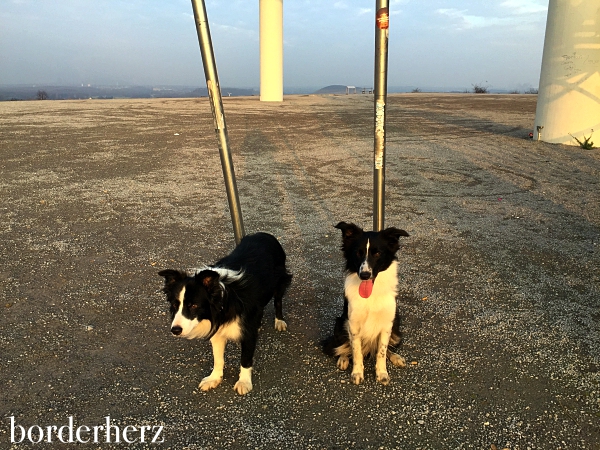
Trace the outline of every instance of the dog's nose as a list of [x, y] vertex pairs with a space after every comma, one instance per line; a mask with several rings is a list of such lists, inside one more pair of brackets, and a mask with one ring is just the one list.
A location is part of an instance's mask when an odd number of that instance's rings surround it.
[[182, 327], [178, 326], [173, 326], [171, 329], [172, 334], [177, 336], [181, 335], [182, 331]]
[[360, 279], [365, 280], [367, 280], [371, 278], [372, 273], [368, 271], [361, 271], [359, 275]]

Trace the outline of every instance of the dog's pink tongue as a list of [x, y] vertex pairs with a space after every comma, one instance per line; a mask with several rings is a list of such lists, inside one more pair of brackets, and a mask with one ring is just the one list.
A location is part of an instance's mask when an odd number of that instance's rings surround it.
[[360, 283], [359, 290], [359, 295], [363, 298], [369, 298], [372, 292], [373, 288], [373, 280], [369, 279], [370, 280], [365, 280]]

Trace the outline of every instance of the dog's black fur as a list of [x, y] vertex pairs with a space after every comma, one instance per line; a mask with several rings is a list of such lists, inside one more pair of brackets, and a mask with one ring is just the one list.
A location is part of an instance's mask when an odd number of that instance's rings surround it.
[[[215, 366], [212, 375], [204, 379], [200, 386], [204, 391], [218, 386], [222, 377], [222, 353], [227, 340], [239, 341], [241, 345], [241, 373], [251, 371], [259, 331], [265, 306], [274, 298], [275, 310], [275, 325], [278, 330], [286, 330], [282, 309], [282, 299], [293, 278], [286, 268], [286, 254], [275, 237], [266, 233], [258, 233], [244, 237], [232, 253], [218, 261], [213, 265], [190, 275], [183, 271], [175, 270], [162, 270], [158, 274], [165, 278], [164, 291], [171, 306], [172, 324], [172, 334], [190, 339], [197, 338], [211, 339], [215, 361]], [[242, 374], [235, 388], [241, 395], [251, 390], [251, 383], [245, 388], [238, 389], [238, 385], [242, 380]], [[183, 293], [183, 305], [179, 302]]]

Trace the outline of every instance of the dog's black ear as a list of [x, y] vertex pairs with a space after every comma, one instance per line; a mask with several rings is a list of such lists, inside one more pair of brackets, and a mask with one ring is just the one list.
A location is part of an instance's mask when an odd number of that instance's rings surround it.
[[409, 234], [404, 230], [393, 227], [389, 227], [381, 232], [382, 237], [387, 241], [389, 246], [395, 251], [397, 251], [399, 247], [399, 237], [409, 237]]
[[409, 237], [410, 235], [404, 230], [393, 227], [390, 227], [382, 231], [382, 235], [387, 238], [393, 239], [397, 241], [398, 241], [400, 237]]
[[363, 229], [357, 226], [352, 223], [341, 222], [334, 226], [339, 230], [342, 230], [342, 248], [345, 248], [347, 243], [353, 240], [358, 236], [359, 236], [363, 233]]
[[210, 270], [203, 270], [195, 275], [195, 279], [204, 286], [207, 291], [211, 305], [215, 307], [217, 310], [221, 310], [223, 306], [223, 295], [221, 286], [219, 282], [220, 277], [218, 273], [214, 271]]
[[210, 270], [202, 270], [195, 275], [196, 280], [199, 281], [210, 293], [216, 287], [218, 287], [219, 281], [219, 275], [217, 272]]
[[170, 269], [166, 269], [158, 272], [158, 275], [165, 278], [165, 288], [166, 288], [177, 282], [181, 281], [187, 277], [186, 273], [182, 271]]

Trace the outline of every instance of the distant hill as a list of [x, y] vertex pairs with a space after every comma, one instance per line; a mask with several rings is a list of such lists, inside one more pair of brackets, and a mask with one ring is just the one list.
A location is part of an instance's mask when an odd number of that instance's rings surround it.
[[[0, 85], [0, 101], [15, 100], [34, 100], [38, 98], [38, 92], [44, 92], [47, 100], [80, 99], [101, 99], [124, 98], [176, 98], [207, 97], [207, 89], [187, 86], [91, 86], [84, 85], [80, 86], [24, 85]], [[253, 89], [228, 88], [222, 87], [222, 96], [245, 96], [258, 95], [258, 91]]]
[[[346, 84], [332, 84], [324, 87], [315, 92], [315, 94], [346, 94]], [[371, 88], [365, 88], [356, 86], [356, 93], [361, 94], [364, 88], [368, 93]], [[351, 91], [354, 93], [354, 90]]]

